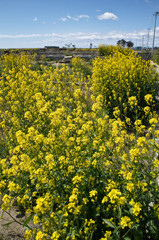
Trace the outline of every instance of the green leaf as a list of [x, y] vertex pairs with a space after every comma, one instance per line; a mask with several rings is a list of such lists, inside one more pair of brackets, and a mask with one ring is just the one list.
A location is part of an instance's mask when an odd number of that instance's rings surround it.
[[120, 219], [122, 214], [121, 209], [120, 205], [119, 207], [118, 205], [118, 218]]
[[134, 208], [130, 208], [129, 211], [130, 214], [132, 214], [132, 209]]
[[124, 180], [122, 181], [117, 185], [120, 185], [127, 181], [128, 180]]
[[150, 158], [148, 157], [143, 157], [144, 160], [150, 160]]
[[158, 148], [157, 144], [155, 144], [155, 148], [158, 150], [159, 150], [159, 146]]
[[123, 211], [126, 212], [128, 214], [130, 214], [130, 212], [126, 210]]
[[134, 238], [136, 240], [142, 240], [143, 238], [143, 234], [141, 230], [140, 228], [139, 230], [139, 225], [135, 225], [137, 226], [134, 226], [133, 232]]
[[34, 214], [33, 212], [25, 221], [23, 225], [24, 228], [26, 225], [27, 225]]
[[134, 235], [134, 240], [139, 240], [140, 239], [138, 235]]
[[16, 221], [11, 221], [11, 222], [4, 224], [1, 225], [3, 226], [8, 226], [14, 222]]
[[24, 226], [24, 230], [25, 229], [31, 230], [32, 229], [31, 226], [27, 225], [28, 226]]
[[157, 227], [155, 225], [153, 221], [150, 221], [149, 225], [150, 225], [149, 229], [151, 233], [152, 235], [153, 233], [153, 235], [157, 233]]
[[113, 233], [116, 233], [118, 230], [119, 228], [120, 230], [121, 226], [117, 226], [119, 227], [116, 227]]
[[131, 240], [131, 238], [127, 237], [125, 237], [124, 240]]
[[108, 224], [111, 228], [116, 228], [116, 226], [108, 220], [107, 219], [103, 219], [104, 222]]
[[118, 231], [114, 232], [116, 231], [113, 231], [113, 240], [120, 240], [119, 232]]

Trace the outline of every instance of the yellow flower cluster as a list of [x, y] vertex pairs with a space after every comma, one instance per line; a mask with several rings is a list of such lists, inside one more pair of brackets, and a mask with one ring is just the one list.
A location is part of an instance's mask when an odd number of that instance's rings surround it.
[[[41, 66], [41, 70], [36, 71], [32, 70], [32, 57], [25, 55], [12, 55], [4, 56], [1, 60], [3, 71], [0, 81], [0, 150], [0, 190], [3, 200], [2, 209], [6, 210], [11, 208], [14, 204], [19, 208], [23, 207], [34, 223], [34, 228], [25, 232], [25, 239], [78, 239], [98, 240], [113, 239], [120, 230], [120, 236], [124, 238], [128, 232], [133, 234], [133, 228], [136, 229], [140, 225], [142, 232], [146, 232], [145, 225], [159, 216], [157, 207], [150, 211], [146, 210], [155, 195], [155, 202], [159, 201], [158, 196], [159, 187], [157, 183], [159, 161], [157, 160], [158, 148], [156, 141], [151, 138], [151, 134], [145, 135], [145, 127], [140, 119], [135, 118], [134, 124], [137, 130], [137, 135], [127, 129], [133, 119], [128, 115], [133, 111], [132, 106], [139, 110], [143, 107], [150, 125], [149, 132], [158, 137], [159, 131], [155, 129], [158, 120], [153, 112], [150, 104], [154, 98], [146, 94], [154, 94], [152, 88], [146, 93], [145, 102], [149, 106], [141, 105], [143, 90], [146, 84], [155, 85], [156, 79], [155, 75], [150, 78], [152, 72], [147, 64], [143, 65], [140, 60], [132, 53], [123, 54], [116, 51], [113, 56], [104, 59], [96, 58], [91, 65], [87, 65], [79, 58], [73, 59], [72, 69], [63, 64], [55, 69], [50, 67]], [[92, 76], [85, 76], [84, 70], [91, 71]], [[130, 113], [125, 109], [130, 107]], [[127, 119], [125, 123], [122, 119]]]
[[125, 217], [121, 217], [121, 220], [120, 225], [122, 226], [122, 230], [123, 229], [128, 226], [130, 229], [133, 222], [131, 222], [131, 219], [127, 216], [123, 216]]
[[[159, 80], [158, 76], [154, 71], [154, 69], [150, 67], [148, 62], [141, 61], [141, 58], [137, 58], [133, 51], [123, 52], [120, 51], [120, 47], [112, 48], [110, 46], [106, 48], [110, 51], [111, 56], [102, 58], [97, 57], [93, 63], [93, 72], [91, 80], [91, 91], [93, 92], [94, 98], [99, 95], [103, 95], [103, 107], [111, 117], [115, 116], [125, 120], [130, 118], [134, 122], [137, 116], [145, 121], [147, 120], [147, 116], [148, 112], [152, 111], [152, 107], [156, 108], [155, 107], [155, 97], [157, 94], [157, 81]], [[147, 108], [147, 104], [151, 106], [151, 109]]]

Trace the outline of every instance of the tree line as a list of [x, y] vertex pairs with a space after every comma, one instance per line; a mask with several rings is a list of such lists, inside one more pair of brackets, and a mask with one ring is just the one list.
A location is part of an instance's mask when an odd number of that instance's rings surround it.
[[127, 46], [128, 47], [133, 47], [134, 43], [131, 41], [127, 41], [123, 39], [117, 41], [117, 45], [119, 45], [123, 47]]

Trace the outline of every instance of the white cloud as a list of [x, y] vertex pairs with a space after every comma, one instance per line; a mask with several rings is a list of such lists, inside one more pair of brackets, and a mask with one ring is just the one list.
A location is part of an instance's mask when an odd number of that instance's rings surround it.
[[87, 15], [80, 15], [75, 18], [70, 16], [71, 15], [67, 15], [67, 16], [69, 19], [73, 19], [73, 20], [77, 21], [82, 18], [89, 18], [89, 16]]
[[79, 15], [79, 18], [89, 18], [89, 16], [87, 15]]
[[44, 25], [46, 22], [43, 22]]
[[68, 19], [64, 18], [61, 17], [62, 22], [63, 21], [66, 21]]
[[36, 17], [32, 20], [37, 21], [37, 17]]
[[152, 3], [148, 0], [145, 0], [146, 3]]
[[[21, 43], [22, 45], [26, 45], [28, 43], [24, 42], [26, 43]], [[15, 45], [19, 45], [19, 43], [15, 43]]]
[[[33, 47], [39, 46], [40, 47], [47, 44], [49, 45], [52, 44], [56, 44], [59, 46], [64, 46], [64, 44], [69, 43], [71, 42], [77, 46], [89, 46], [90, 43], [97, 46], [102, 43], [107, 44], [111, 44], [116, 45], [116, 44], [119, 39], [125, 39], [126, 41], [131, 40], [136, 46], [136, 42], [141, 45], [142, 43], [142, 39], [143, 35], [145, 36], [144, 43], [146, 47], [147, 39], [147, 29], [140, 31], [125, 32], [119, 31], [112, 31], [103, 33], [97, 32], [90, 32], [86, 33], [80, 32], [61, 34], [56, 33], [40, 34], [31, 34], [25, 35], [21, 34], [17, 35], [0, 35], [0, 39], [12, 39], [16, 39], [22, 42], [21, 46], [24, 41], [27, 42], [27, 39], [30, 39], [26, 45], [27, 47], [27, 44], [33, 44]], [[155, 42], [155, 46], [159, 44], [159, 27], [157, 27], [156, 30]], [[149, 35], [149, 46], [153, 45], [152, 44], [153, 34], [153, 30], [150, 30]], [[13, 40], [9, 41], [13, 42]]]
[[79, 19], [80, 18], [75, 18], [68, 15], [66, 16], [70, 19], [74, 19], [72, 20], [78, 21]]
[[[92, 33], [85, 33], [79, 32], [75, 33], [59, 34], [55, 33], [43, 34], [34, 34], [22, 35], [24, 34], [16, 35], [0, 35], [0, 39], [5, 38], [12, 38], [10, 39], [17, 38], [29, 38], [48, 37], [61, 38], [59, 39], [66, 38], [71, 40], [80, 39], [99, 39], [103, 40], [109, 38], [116, 39], [114, 38], [119, 38], [130, 39], [128, 38], [138, 39], [142, 37], [143, 35], [147, 36], [147, 29], [140, 31], [127, 32], [115, 31], [113, 31], [105, 33], [100, 33], [96, 32]], [[156, 37], [159, 37], [159, 32], [158, 34], [159, 28], [158, 26], [156, 29]], [[153, 36], [153, 30], [150, 30], [149, 36]]]
[[56, 24], [56, 22], [53, 22], [53, 24]]
[[30, 44], [41, 44], [43, 42], [41, 41], [32, 41], [34, 42], [30, 42]]
[[97, 12], [100, 12], [102, 10], [97, 9]]
[[0, 35], [0, 39], [5, 38], [15, 39], [16, 38], [29, 38], [40, 37], [43, 35], [39, 34], [31, 34], [25, 35], [22, 34], [18, 35]]
[[118, 17], [112, 13], [108, 12], [106, 12], [103, 14], [96, 17], [100, 20], [111, 20], [109, 19], [114, 20], [118, 20]]
[[[42, 35], [37, 41], [36, 39], [32, 41], [33, 47], [37, 47], [36, 43], [37, 45], [38, 43], [39, 47], [47, 45], [57, 45], [62, 47], [63, 46], [67, 43], [71, 42], [77, 46], [82, 47], [89, 47], [90, 43], [94, 44], [93, 45], [93, 46], [97, 46], [103, 43], [109, 45], [109, 44], [114, 45], [116, 45], [118, 40], [123, 39], [127, 41], [131, 40], [134, 44], [135, 47], [137, 42], [138, 45], [142, 45], [142, 40], [143, 34], [146, 38], [147, 34], [147, 29], [144, 29], [146, 30], [129, 32], [113, 31], [105, 33], [92, 32], [88, 33], [84, 33], [80, 32], [63, 34], [57, 34], [55, 33]], [[149, 37], [149, 46], [152, 46], [153, 34], [153, 30], [150, 30]], [[159, 31], [156, 31], [155, 44], [155, 46], [159, 45]], [[146, 46], [147, 42], [148, 41], [144, 41], [144, 46]]]

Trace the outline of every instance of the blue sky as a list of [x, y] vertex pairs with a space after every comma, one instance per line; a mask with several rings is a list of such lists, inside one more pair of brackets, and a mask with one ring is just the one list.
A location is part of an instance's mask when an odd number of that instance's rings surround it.
[[[77, 47], [89, 47], [91, 42], [94, 48], [101, 44], [108, 44], [116, 45], [117, 41], [122, 38], [128, 41], [132, 41], [136, 47], [136, 45], [142, 45], [142, 38], [144, 47], [147, 47], [148, 29], [150, 27], [149, 38], [149, 45], [151, 48], [154, 28], [154, 24], [155, 18], [153, 14], [159, 11], [159, 0], [55, 0], [0, 0], [0, 48], [38, 48], [46, 46], [58, 46], [62, 47], [71, 43]], [[159, 46], [159, 15], [157, 15], [155, 46]]]

